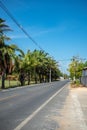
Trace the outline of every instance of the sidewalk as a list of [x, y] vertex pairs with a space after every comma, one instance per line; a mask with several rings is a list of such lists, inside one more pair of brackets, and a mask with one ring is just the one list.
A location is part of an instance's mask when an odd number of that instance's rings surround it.
[[60, 127], [59, 126], [58, 130], [78, 130], [76, 129], [81, 130], [87, 130], [87, 88], [83, 87], [79, 88], [70, 88], [69, 86], [70, 93], [69, 91], [69, 95], [68, 95], [64, 106], [60, 112], [62, 116], [60, 117], [58, 117], [58, 123]]

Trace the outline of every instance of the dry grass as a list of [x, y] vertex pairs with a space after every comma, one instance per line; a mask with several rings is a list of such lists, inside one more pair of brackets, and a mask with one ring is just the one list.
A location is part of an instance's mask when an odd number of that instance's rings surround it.
[[86, 87], [82, 85], [79, 80], [75, 81], [72, 81], [70, 86], [72, 87], [70, 88], [79, 88]]
[[82, 84], [76, 85], [78, 84], [71, 84], [71, 86], [70, 84], [71, 88], [78, 88], [81, 87], [79, 88], [84, 87]]

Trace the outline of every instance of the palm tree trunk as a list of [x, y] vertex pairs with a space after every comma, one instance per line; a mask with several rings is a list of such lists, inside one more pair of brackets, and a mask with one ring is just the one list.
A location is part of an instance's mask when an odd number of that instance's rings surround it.
[[1, 88], [4, 89], [5, 89], [5, 72], [3, 70], [2, 75], [2, 84]]
[[30, 72], [28, 72], [28, 85], [30, 85]]
[[34, 67], [34, 72], [35, 80], [35, 84], [37, 84], [37, 76], [36, 71], [36, 67]]
[[42, 82], [41, 78], [41, 74], [39, 72], [39, 82], [41, 83]]

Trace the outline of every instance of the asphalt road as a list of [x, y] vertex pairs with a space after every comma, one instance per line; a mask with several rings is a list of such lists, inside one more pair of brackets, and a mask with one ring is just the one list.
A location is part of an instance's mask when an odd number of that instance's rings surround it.
[[15, 128], [22, 122], [39, 108], [40, 108], [40, 106], [45, 103], [43, 102], [45, 102], [50, 98], [60, 89], [69, 81], [66, 80], [64, 81], [60, 81], [51, 83], [47, 83], [36, 85], [30, 86], [32, 87], [27, 87], [12, 89], [7, 90], [3, 91], [0, 91], [0, 130], [16, 130]]

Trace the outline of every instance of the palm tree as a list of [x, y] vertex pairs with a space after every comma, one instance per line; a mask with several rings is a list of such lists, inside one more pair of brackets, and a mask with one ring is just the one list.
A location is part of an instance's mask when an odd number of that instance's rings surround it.
[[27, 54], [26, 53], [21, 63], [21, 67], [20, 67], [23, 71], [24, 69], [24, 72], [28, 80], [28, 86], [30, 84], [31, 76], [33, 63], [34, 60], [33, 59], [32, 54], [30, 50], [29, 51], [28, 49]]
[[[49, 81], [50, 82], [58, 77], [58, 72], [57, 74], [58, 70], [58, 62], [57, 64], [56, 60], [55, 60], [51, 57], [49, 56], [48, 55], [46, 64], [47, 68], [47, 81]], [[56, 76], [56, 77], [55, 78], [55, 76]]]
[[39, 77], [39, 79], [40, 83], [45, 81], [45, 76], [46, 68], [46, 64], [48, 53], [46, 53], [43, 51], [39, 51], [38, 54], [38, 63], [37, 70]]
[[43, 52], [45, 51], [39, 50], [41, 51], [37, 50], [34, 50], [33, 55], [34, 53], [35, 61], [34, 69], [35, 71], [35, 80], [37, 83], [37, 78], [41, 84], [42, 81], [43, 83], [45, 79], [45, 75], [46, 65], [47, 57], [48, 53]]
[[[5, 44], [4, 41], [5, 40], [7, 39], [8, 41], [9, 37], [8, 39], [4, 34], [5, 31], [9, 30], [9, 27], [5, 24], [3, 23], [6, 21], [0, 18], [0, 65], [2, 76], [2, 88], [6, 87], [4, 86], [5, 72], [5, 67], [7, 67], [6, 64], [7, 60], [6, 59], [6, 53], [4, 53], [5, 51], [8, 47], [9, 46]], [[6, 48], [6, 49], [5, 50], [5, 48]], [[7, 56], [8, 58], [8, 55]]]
[[4, 89], [5, 87], [5, 81], [4, 83], [5, 79], [5, 75], [8, 75], [6, 74], [11, 73], [13, 65], [12, 67], [12, 63], [13, 59], [15, 56], [15, 51], [21, 51], [19, 52], [23, 53], [21, 49], [20, 49], [15, 45], [14, 44], [10, 45], [9, 45], [5, 43], [6, 40], [10, 40], [10, 38], [9, 38], [6, 36], [5, 36], [4, 32], [7, 31], [11, 30], [9, 29], [9, 25], [8, 27], [5, 23], [4, 24], [5, 20], [0, 19], [0, 65], [2, 76], [2, 84], [1, 88]]
[[23, 60], [22, 64], [22, 68], [25, 68], [25, 70], [28, 76], [28, 84], [30, 84], [30, 79], [32, 76], [32, 80], [34, 78], [36, 84], [38, 80], [39, 81], [42, 82], [45, 69], [45, 62], [47, 53], [46, 53], [42, 51], [36, 50], [32, 51], [34, 52], [28, 51]]

